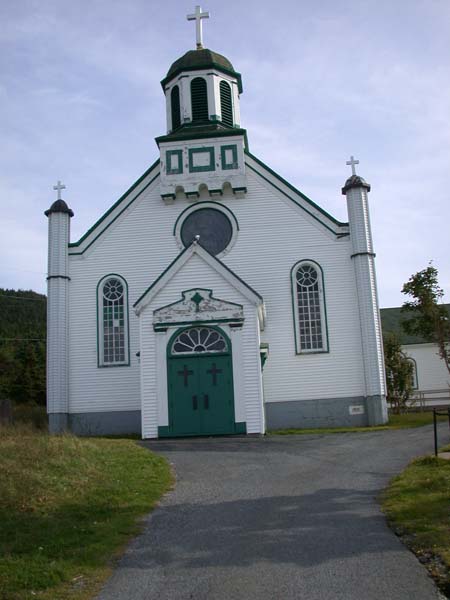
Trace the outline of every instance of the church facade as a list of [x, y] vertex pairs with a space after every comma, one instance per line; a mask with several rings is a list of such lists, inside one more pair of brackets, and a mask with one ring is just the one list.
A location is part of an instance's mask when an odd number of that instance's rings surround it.
[[379, 424], [387, 420], [382, 343], [368, 205], [369, 184], [353, 172], [342, 190], [348, 205], [349, 223], [340, 223], [249, 152], [246, 130], [241, 127], [239, 105], [242, 88], [241, 76], [224, 56], [203, 48], [201, 42], [174, 63], [162, 83], [167, 109], [167, 133], [155, 139], [161, 156], [78, 242], [70, 242], [70, 221], [74, 213], [59, 196], [46, 213], [49, 223], [48, 316], [48, 409], [50, 430], [56, 432], [69, 429], [81, 435], [140, 433], [143, 438], [235, 434], [262, 434], [269, 429]]

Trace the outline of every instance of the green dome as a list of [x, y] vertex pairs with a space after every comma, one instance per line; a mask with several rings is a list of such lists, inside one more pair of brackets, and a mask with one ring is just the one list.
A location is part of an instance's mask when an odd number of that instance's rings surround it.
[[172, 64], [166, 76], [161, 82], [163, 89], [168, 82], [181, 72], [188, 71], [201, 70], [207, 68], [214, 68], [227, 74], [234, 76], [238, 81], [239, 91], [242, 92], [242, 88], [241, 75], [235, 71], [230, 61], [222, 55], [207, 49], [198, 49], [196, 50], [190, 50]]

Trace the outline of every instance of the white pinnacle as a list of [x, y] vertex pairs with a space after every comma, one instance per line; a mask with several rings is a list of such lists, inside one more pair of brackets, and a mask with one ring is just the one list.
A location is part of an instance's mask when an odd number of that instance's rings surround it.
[[191, 21], [192, 20], [196, 20], [196, 43], [197, 49], [203, 49], [202, 30], [202, 23], [201, 19], [209, 18], [209, 12], [201, 12], [201, 8], [198, 4], [195, 9], [195, 13], [187, 15], [187, 20]]
[[355, 160], [353, 156], [351, 156], [349, 161], [346, 162], [347, 165], [351, 165], [352, 171], [352, 175], [356, 175], [355, 165], [359, 164], [359, 160]]
[[57, 191], [57, 199], [60, 200], [61, 200], [61, 190], [66, 188], [67, 187], [58, 180], [57, 185], [53, 186], [53, 189]]

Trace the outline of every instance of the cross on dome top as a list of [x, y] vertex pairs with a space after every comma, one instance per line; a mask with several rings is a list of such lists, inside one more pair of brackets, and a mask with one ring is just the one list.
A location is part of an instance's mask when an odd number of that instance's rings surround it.
[[349, 161], [346, 162], [346, 164], [351, 166], [352, 170], [352, 175], [356, 175], [355, 165], [359, 164], [359, 160], [355, 160], [353, 156], [351, 156]]
[[187, 20], [191, 21], [192, 20], [196, 20], [196, 43], [197, 49], [203, 49], [202, 30], [202, 19], [209, 18], [209, 12], [201, 12], [201, 8], [198, 4], [195, 8], [195, 13], [187, 15]]
[[57, 185], [53, 186], [53, 189], [57, 191], [57, 199], [60, 200], [61, 200], [61, 190], [66, 188], [67, 187], [58, 180]]

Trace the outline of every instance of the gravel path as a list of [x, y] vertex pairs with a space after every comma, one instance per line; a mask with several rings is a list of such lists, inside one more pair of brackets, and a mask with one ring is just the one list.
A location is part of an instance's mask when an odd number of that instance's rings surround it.
[[[144, 533], [133, 541], [97, 600], [292, 600], [435, 600], [440, 597], [425, 569], [388, 528], [376, 499], [392, 476], [400, 472], [412, 457], [432, 451], [432, 429], [426, 428], [356, 434], [317, 435], [256, 438], [218, 438], [145, 442], [145, 446], [165, 456], [174, 465], [177, 481], [175, 488], [147, 520]], [[447, 441], [449, 433], [443, 428], [442, 443]]]

